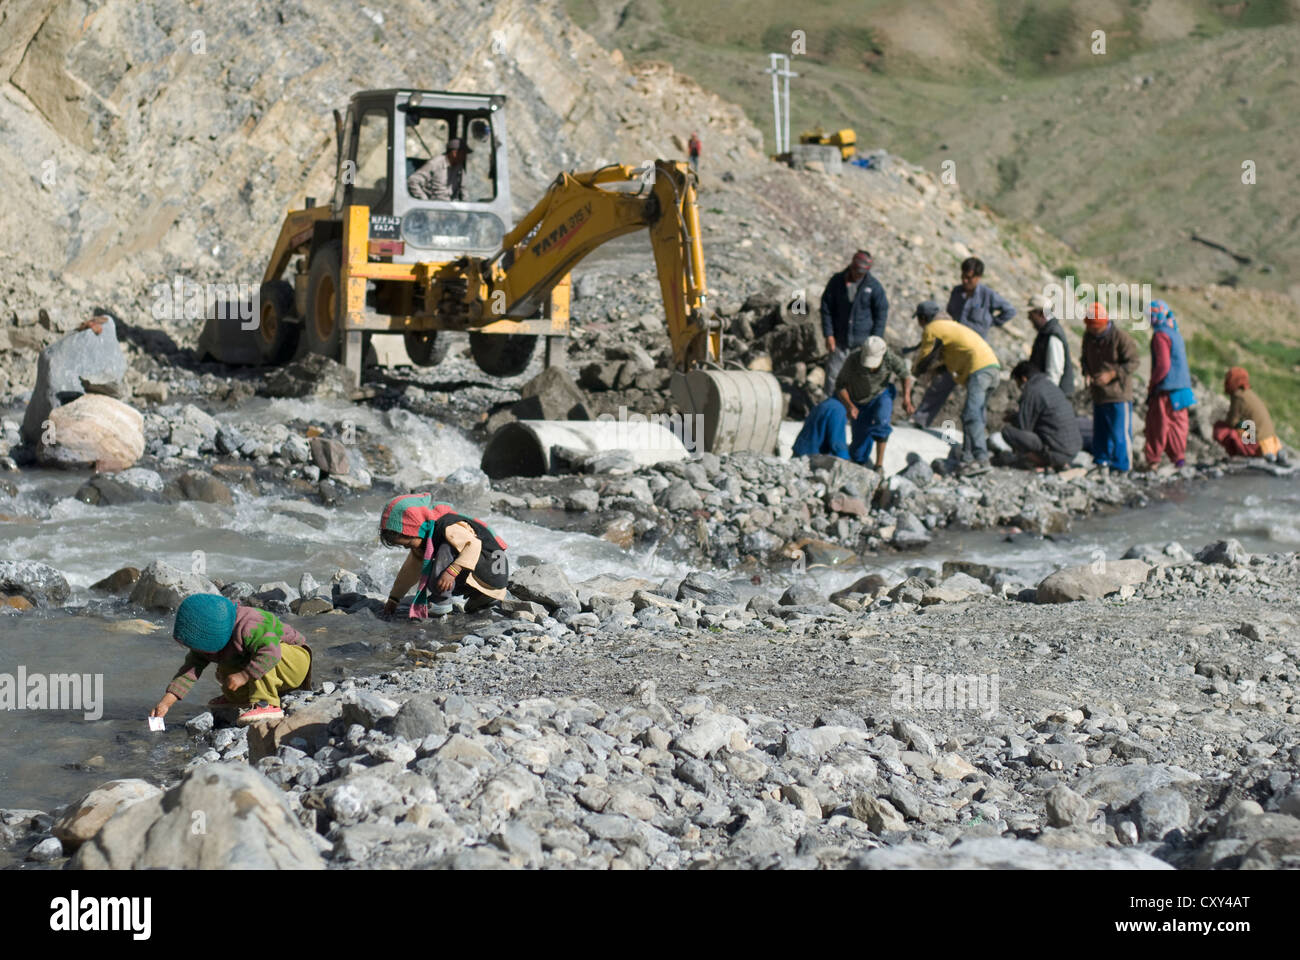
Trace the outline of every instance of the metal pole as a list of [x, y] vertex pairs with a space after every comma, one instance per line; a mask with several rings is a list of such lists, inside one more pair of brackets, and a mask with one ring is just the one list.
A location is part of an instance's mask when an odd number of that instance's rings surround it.
[[785, 151], [790, 150], [790, 131], [789, 127], [790, 119], [789, 87], [791, 74], [789, 67], [789, 55], [783, 57], [784, 95], [784, 107], [783, 114]]
[[779, 155], [784, 152], [782, 146], [781, 103], [780, 101], [779, 88], [778, 67], [777, 62], [778, 54], [774, 53], [770, 55], [770, 66], [768, 71], [772, 76], [772, 86], [774, 110], [774, 128], [775, 152]]

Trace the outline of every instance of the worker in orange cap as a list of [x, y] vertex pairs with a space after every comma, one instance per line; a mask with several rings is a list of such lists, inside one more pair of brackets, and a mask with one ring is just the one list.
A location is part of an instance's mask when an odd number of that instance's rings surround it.
[[1113, 469], [1123, 472], [1130, 470], [1131, 418], [1133, 395], [1132, 378], [1139, 365], [1139, 350], [1132, 337], [1109, 320], [1106, 310], [1100, 303], [1089, 304], [1085, 316], [1085, 332], [1082, 345], [1081, 366], [1094, 406], [1092, 454], [1097, 467], [1103, 472]]

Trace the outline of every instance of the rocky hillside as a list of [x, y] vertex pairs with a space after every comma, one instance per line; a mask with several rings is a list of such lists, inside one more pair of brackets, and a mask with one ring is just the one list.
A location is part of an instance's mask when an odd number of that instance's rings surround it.
[[0, 254], [9, 266], [3, 297], [5, 319], [47, 310], [55, 325], [97, 303], [112, 307], [128, 319], [152, 303], [149, 290], [179, 274], [201, 282], [257, 282], [284, 211], [308, 195], [330, 194], [335, 156], [332, 111], [359, 89], [404, 86], [506, 93], [508, 104], [516, 207], [525, 210], [560, 169], [684, 154], [684, 135], [698, 127], [735, 163], [756, 162], [758, 137], [739, 112], [662, 66], [630, 68], [574, 27], [554, 3], [378, 0], [364, 6], [312, 0], [219, 3], [34, 1], [4, 4], [0, 72], [0, 173], [13, 188], [0, 202]]

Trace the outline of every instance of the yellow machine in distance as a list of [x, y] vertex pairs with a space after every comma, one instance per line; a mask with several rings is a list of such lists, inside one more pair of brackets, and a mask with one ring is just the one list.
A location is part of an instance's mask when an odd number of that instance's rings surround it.
[[[611, 165], [587, 172], [560, 173], [534, 208], [509, 229], [510, 199], [503, 96], [412, 90], [377, 90], [354, 94], [345, 116], [335, 112], [338, 155], [336, 185], [331, 204], [288, 212], [263, 276], [256, 335], [262, 362], [278, 363], [308, 351], [340, 359], [358, 384], [368, 335], [402, 334], [408, 356], [418, 365], [435, 366], [447, 351], [443, 331], [468, 332], [472, 357], [481, 370], [495, 376], [515, 376], [528, 368], [538, 339], [568, 336], [571, 269], [588, 254], [611, 239], [642, 229], [649, 231], [673, 357], [673, 397], [684, 413], [704, 415], [706, 450], [774, 450], [782, 409], [780, 386], [770, 374], [722, 370], [721, 323], [708, 307], [695, 176], [685, 161], [660, 160], [639, 166]], [[471, 147], [448, 198], [428, 200], [411, 192], [408, 178], [441, 155], [451, 139]]]
[[810, 131], [806, 131], [800, 135], [799, 143], [834, 146], [840, 149], [842, 160], [849, 161], [856, 153], [856, 132], [850, 128], [846, 128], [827, 134], [820, 126]]

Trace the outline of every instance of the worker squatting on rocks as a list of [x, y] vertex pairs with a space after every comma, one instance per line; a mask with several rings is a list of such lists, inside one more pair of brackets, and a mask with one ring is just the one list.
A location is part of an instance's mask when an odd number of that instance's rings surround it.
[[1087, 307], [1081, 357], [1081, 367], [1092, 396], [1094, 413], [1092, 455], [1098, 468], [1125, 472], [1129, 470], [1132, 427], [1133, 376], [1139, 365], [1138, 348], [1132, 337], [1110, 320], [1104, 307], [1097, 302]]
[[1264, 403], [1251, 388], [1248, 371], [1240, 367], [1232, 367], [1226, 373], [1224, 389], [1231, 402], [1226, 420], [1214, 423], [1214, 438], [1230, 456], [1259, 457], [1285, 465], [1285, 459], [1270, 415]]
[[418, 591], [410, 606], [409, 617], [420, 619], [451, 613], [453, 595], [466, 595], [465, 613], [474, 613], [492, 606], [505, 598], [509, 572], [505, 543], [481, 521], [458, 514], [450, 504], [435, 502], [430, 494], [409, 494], [395, 498], [387, 504], [380, 517], [380, 539], [386, 546], [407, 548], [409, 553], [397, 575], [384, 608], [385, 614], [392, 615], [403, 597], [415, 586]]
[[1082, 440], [1073, 408], [1069, 400], [1056, 383], [1030, 360], [1020, 362], [1012, 371], [1012, 379], [1020, 386], [1022, 393], [1018, 410], [1013, 422], [1002, 427], [1002, 437], [1015, 453], [1039, 470], [1048, 467], [1059, 470], [1068, 465], [1081, 450]]
[[1157, 468], [1166, 451], [1175, 467], [1184, 467], [1189, 425], [1189, 409], [1195, 402], [1185, 345], [1172, 310], [1163, 300], [1154, 300], [1147, 306], [1147, 314], [1152, 333], [1151, 344], [1151, 374], [1149, 379], [1145, 433], [1145, 458], [1148, 471]]
[[870, 272], [874, 260], [868, 251], [858, 249], [847, 267], [831, 277], [822, 295], [820, 309], [823, 333], [829, 357], [825, 370], [827, 387], [834, 385], [840, 370], [851, 351], [864, 344], [871, 337], [884, 337], [888, 314], [888, 300], [883, 287]]
[[214, 708], [232, 708], [238, 710], [237, 724], [242, 726], [283, 717], [279, 698], [290, 691], [311, 688], [312, 652], [303, 635], [268, 611], [240, 605], [220, 594], [196, 594], [186, 597], [176, 611], [172, 637], [189, 651], [182, 666], [149, 716], [161, 718], [191, 690], [208, 664], [215, 663], [222, 693], [207, 704]]
[[938, 305], [930, 300], [917, 305], [914, 315], [923, 330], [923, 337], [911, 372], [917, 376], [941, 362], [952, 382], [966, 386], [967, 394], [962, 414], [963, 435], [962, 468], [964, 473], [976, 473], [987, 469], [990, 457], [987, 444], [986, 411], [988, 398], [998, 383], [1000, 366], [995, 353], [979, 333], [969, 326], [958, 323], [949, 316], [938, 312]]
[[[1016, 316], [1016, 310], [1010, 303], [982, 282], [984, 264], [979, 258], [971, 257], [961, 263], [961, 282], [952, 288], [947, 307], [947, 316], [956, 322], [976, 332], [982, 340], [986, 339], [991, 326], [1002, 326]], [[950, 370], [938, 374], [931, 382], [916, 410], [913, 422], [925, 428], [931, 424], [951, 393], [956, 382]]]

